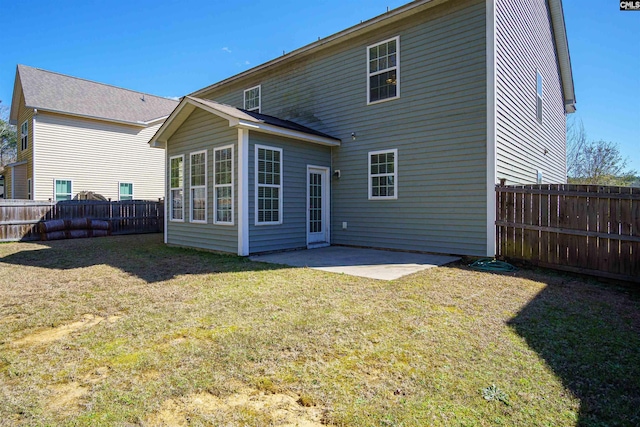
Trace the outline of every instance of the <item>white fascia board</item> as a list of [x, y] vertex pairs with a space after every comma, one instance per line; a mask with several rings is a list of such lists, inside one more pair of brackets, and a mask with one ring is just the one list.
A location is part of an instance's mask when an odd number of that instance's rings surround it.
[[286, 137], [306, 142], [308, 142], [326, 146], [340, 146], [342, 142], [334, 139], [306, 133], [264, 123], [247, 122], [242, 120], [238, 120], [236, 125], [232, 125], [230, 122], [230, 126], [269, 134]]

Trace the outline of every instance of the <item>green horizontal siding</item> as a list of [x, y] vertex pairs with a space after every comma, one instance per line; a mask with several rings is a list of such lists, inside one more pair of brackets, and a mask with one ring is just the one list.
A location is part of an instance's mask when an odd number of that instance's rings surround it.
[[[237, 204], [237, 189], [234, 187], [235, 203], [235, 217], [233, 226], [213, 224], [214, 213], [213, 184], [213, 150], [217, 147], [229, 145], [234, 145], [234, 162], [235, 174], [234, 179], [237, 184], [237, 147], [238, 131], [229, 127], [228, 121], [203, 110], [196, 109], [168, 141], [167, 162], [171, 156], [184, 155], [185, 181], [184, 191], [185, 195], [185, 222], [168, 221], [167, 236], [169, 244], [226, 252], [237, 253], [238, 249]], [[208, 202], [207, 223], [189, 223], [190, 206], [189, 193], [190, 171], [190, 153], [207, 149], [207, 184]], [[169, 183], [167, 178], [167, 188]]]
[[[331, 160], [330, 148], [322, 146], [250, 131], [249, 138], [249, 247], [250, 254], [268, 251], [301, 248], [306, 247], [307, 213], [307, 166], [312, 165], [329, 167]], [[255, 144], [282, 149], [283, 182], [282, 191], [283, 199], [282, 224], [276, 225], [255, 225]]]
[[[211, 91], [202, 97], [241, 107], [243, 89], [262, 84], [262, 112], [297, 122], [342, 139], [342, 146], [332, 149], [332, 167], [341, 170], [341, 179], [332, 179], [332, 243], [462, 254], [482, 255], [486, 253], [487, 238], [486, 225], [486, 84], [485, 1], [451, 1], [443, 4], [296, 61], [290, 61], [250, 75], [237, 82]], [[400, 99], [367, 106], [366, 46], [400, 35]], [[398, 149], [398, 200], [368, 201], [367, 178], [367, 152], [385, 149]], [[304, 243], [303, 235], [290, 239]], [[277, 249], [264, 240], [264, 248]], [[348, 222], [347, 230], [342, 229], [342, 222]], [[285, 159], [291, 159], [292, 155], [285, 152]], [[285, 174], [285, 186], [291, 178]]]

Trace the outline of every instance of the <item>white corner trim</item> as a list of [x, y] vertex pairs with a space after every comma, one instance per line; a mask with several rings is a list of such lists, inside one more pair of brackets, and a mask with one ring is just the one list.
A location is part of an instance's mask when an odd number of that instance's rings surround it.
[[496, 252], [496, 229], [495, 225], [496, 211], [495, 195], [497, 150], [496, 131], [497, 126], [496, 107], [496, 86], [497, 82], [496, 73], [496, 19], [495, 0], [486, 0], [486, 31], [487, 91], [487, 128], [486, 145], [487, 149], [486, 202], [486, 212], [487, 216], [486, 221], [486, 256], [491, 257], [495, 256]]
[[170, 183], [168, 179], [168, 154], [166, 150], [164, 152], [164, 181], [165, 185], [164, 186], [165, 190], [164, 211], [164, 225], [163, 240], [166, 245], [168, 242], [168, 217], [169, 213], [168, 208], [168, 204], [170, 200], [170, 194], [171, 192], [170, 187]]
[[32, 165], [31, 188], [31, 196], [32, 200], [36, 200], [36, 156], [36, 130], [37, 114], [37, 110], [35, 110], [32, 119]]
[[237, 172], [238, 176], [237, 184], [238, 198], [238, 256], [249, 256], [249, 172], [248, 168], [249, 156], [249, 130], [238, 128]]

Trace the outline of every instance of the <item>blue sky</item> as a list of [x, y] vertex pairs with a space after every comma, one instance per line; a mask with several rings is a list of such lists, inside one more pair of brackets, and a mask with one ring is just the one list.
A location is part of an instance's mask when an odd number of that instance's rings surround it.
[[[276, 2], [263, 0], [239, 1], [200, 0], [70, 1], [18, 1], [0, 0], [0, 11], [5, 20], [3, 36], [3, 52], [0, 58], [0, 105], [10, 105], [16, 64], [23, 64], [162, 96], [181, 96], [267, 61], [323, 37], [327, 36], [408, 2], [408, 0], [324, 0], [319, 2], [284, 0]], [[564, 6], [576, 91], [578, 112], [575, 117], [582, 120], [589, 138], [609, 140], [620, 143], [622, 153], [630, 159], [629, 167], [640, 170], [640, 12], [620, 12], [618, 0], [564, 0]]]

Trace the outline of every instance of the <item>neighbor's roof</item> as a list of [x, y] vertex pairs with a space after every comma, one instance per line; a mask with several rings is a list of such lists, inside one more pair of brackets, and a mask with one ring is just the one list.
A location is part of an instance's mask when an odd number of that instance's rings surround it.
[[[258, 72], [272, 68], [284, 63], [308, 56], [329, 47], [395, 22], [446, 2], [447, 0], [416, 0], [407, 4], [324, 38], [267, 62], [196, 91], [189, 95], [199, 97], [210, 91]], [[564, 95], [565, 111], [570, 114], [575, 111], [575, 93], [567, 38], [562, 5], [562, 0], [548, 0], [551, 14], [551, 19]]]
[[248, 111], [214, 101], [186, 96], [158, 130], [149, 143], [153, 146], [157, 146], [156, 142], [165, 145], [168, 140], [195, 109], [201, 109], [229, 121], [229, 126], [244, 129], [287, 137], [302, 141], [331, 146], [340, 146], [340, 139], [288, 120], [284, 120], [273, 116]]
[[17, 65], [10, 119], [16, 123], [20, 99], [20, 94], [23, 93], [26, 107], [41, 110], [143, 126], [167, 117], [178, 104], [176, 100], [160, 97], [44, 70], [23, 65]]

